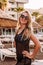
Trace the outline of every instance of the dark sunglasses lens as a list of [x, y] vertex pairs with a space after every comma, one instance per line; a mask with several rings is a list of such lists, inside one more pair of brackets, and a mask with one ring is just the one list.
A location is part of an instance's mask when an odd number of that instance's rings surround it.
[[28, 16], [21, 15], [20, 17], [25, 18], [27, 20], [28, 20]]
[[28, 16], [26, 16], [25, 19], [28, 20]]
[[20, 17], [24, 18], [26, 16], [22, 15]]

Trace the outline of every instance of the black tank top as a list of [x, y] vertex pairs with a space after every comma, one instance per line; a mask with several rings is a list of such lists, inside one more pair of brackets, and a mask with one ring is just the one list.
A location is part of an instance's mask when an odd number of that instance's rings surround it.
[[22, 35], [25, 29], [23, 29], [23, 30], [20, 34], [16, 34], [15, 38], [16, 44], [16, 48], [17, 58], [20, 58], [18, 59], [23, 58], [22, 51], [25, 50], [29, 52], [29, 44], [30, 38], [26, 38], [26, 40], [24, 36], [23, 38]]

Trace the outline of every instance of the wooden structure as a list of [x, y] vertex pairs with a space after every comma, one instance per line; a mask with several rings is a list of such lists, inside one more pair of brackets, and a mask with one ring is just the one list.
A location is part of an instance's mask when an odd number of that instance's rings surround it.
[[3, 18], [0, 18], [0, 28], [15, 28], [17, 23], [17, 21], [15, 20]]
[[17, 21], [16, 20], [4, 18], [0, 18], [0, 41], [5, 42], [12, 42], [12, 48], [13, 46], [14, 39], [15, 33], [15, 28], [17, 24]]

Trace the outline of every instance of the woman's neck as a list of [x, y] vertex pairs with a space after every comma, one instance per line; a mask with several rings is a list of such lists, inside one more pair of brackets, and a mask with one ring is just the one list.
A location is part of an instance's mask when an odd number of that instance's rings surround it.
[[21, 25], [20, 28], [25, 28], [26, 26], [25, 25]]

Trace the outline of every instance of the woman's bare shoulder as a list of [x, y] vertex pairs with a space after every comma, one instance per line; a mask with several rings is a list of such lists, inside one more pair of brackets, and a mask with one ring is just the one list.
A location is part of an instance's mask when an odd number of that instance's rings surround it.
[[31, 33], [32, 33], [30, 28], [26, 28], [25, 33], [26, 31], [26, 36], [27, 34], [30, 38]]

